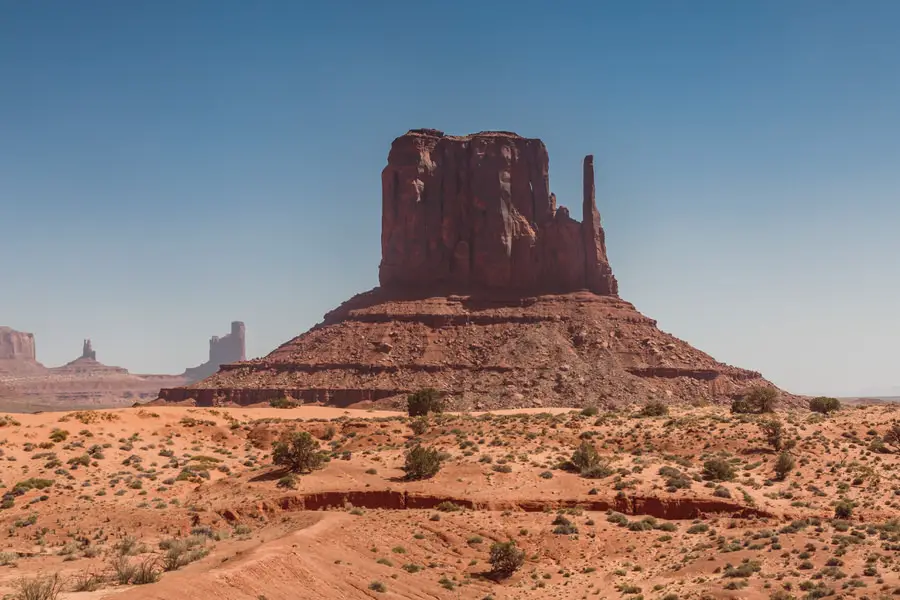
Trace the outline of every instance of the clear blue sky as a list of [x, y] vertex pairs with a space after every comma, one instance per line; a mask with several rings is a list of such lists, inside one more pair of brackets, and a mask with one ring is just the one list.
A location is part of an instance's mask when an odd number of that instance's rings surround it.
[[83, 337], [92, 337], [100, 360], [139, 372], [177, 372], [205, 360], [209, 335], [227, 333], [231, 319], [247, 322], [249, 355], [262, 355], [314, 324], [342, 299], [376, 285], [380, 246], [380, 176], [391, 140], [411, 128], [432, 127], [458, 134], [501, 128], [546, 141], [551, 157], [551, 189], [579, 216], [581, 157], [593, 152], [598, 164], [598, 198], [621, 294], [667, 330], [728, 363], [760, 370], [777, 384], [799, 393], [875, 393], [899, 386], [900, 235], [900, 2], [811, 0], [735, 2], [370, 1], [25, 1], [0, 1], [0, 324], [35, 333], [40, 361], [55, 366], [78, 356]]

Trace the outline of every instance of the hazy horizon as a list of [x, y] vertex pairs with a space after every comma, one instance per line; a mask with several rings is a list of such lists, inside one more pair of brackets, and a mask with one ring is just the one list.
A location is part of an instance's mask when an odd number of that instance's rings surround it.
[[138, 373], [177, 373], [206, 361], [209, 337], [226, 334], [234, 319], [247, 323], [247, 357], [261, 356], [309, 328], [339, 303], [376, 285], [380, 249], [381, 173], [392, 140], [412, 128], [430, 127], [458, 135], [492, 128], [543, 139], [549, 149], [551, 191], [580, 219], [581, 158], [596, 155], [598, 203], [621, 296], [671, 333], [724, 362], [757, 371], [784, 389], [802, 394], [900, 395], [896, 343], [900, 336], [895, 298], [899, 297], [900, 147], [900, 40], [896, 35], [900, 4], [875, 0], [853, 5], [835, 1], [632, 3], [458, 2], [454, 6], [398, 1], [387, 8], [373, 4], [215, 1], [134, 3], [37, 1], [0, 4], [0, 132], [0, 199], [5, 253], [0, 265], [0, 324], [35, 334], [39, 362], [55, 367], [80, 356], [82, 339], [91, 337], [99, 361]]

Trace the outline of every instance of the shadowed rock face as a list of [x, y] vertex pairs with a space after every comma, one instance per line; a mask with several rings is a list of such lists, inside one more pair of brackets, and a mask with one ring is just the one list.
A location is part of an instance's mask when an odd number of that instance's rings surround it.
[[572, 219], [564, 207], [557, 208], [555, 196], [549, 190], [548, 152], [542, 141], [506, 132], [484, 132], [467, 136], [447, 136], [438, 130], [418, 129], [394, 140], [382, 178], [382, 258], [379, 276], [383, 288], [424, 288], [436, 286], [457, 291], [487, 289], [533, 293], [564, 293], [586, 289], [600, 295], [618, 295], [618, 287], [607, 258], [605, 238], [595, 200], [593, 156], [584, 159], [583, 223]]

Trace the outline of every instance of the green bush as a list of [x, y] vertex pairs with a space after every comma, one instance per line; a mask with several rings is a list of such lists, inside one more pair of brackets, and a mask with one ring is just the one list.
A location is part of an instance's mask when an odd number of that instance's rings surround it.
[[853, 510], [854, 506], [852, 502], [848, 500], [844, 499], [836, 503], [834, 512], [835, 518], [840, 519], [849, 519], [852, 515]]
[[703, 471], [703, 478], [712, 481], [729, 481], [734, 479], [735, 473], [733, 466], [727, 460], [720, 458], [713, 458], [704, 462]]
[[757, 414], [773, 412], [778, 398], [778, 392], [773, 388], [760, 386], [755, 388], [741, 398], [733, 401], [731, 409], [733, 413], [750, 414]]
[[812, 399], [809, 402], [809, 410], [816, 412], [826, 414], [837, 411], [841, 409], [841, 402], [836, 398], [820, 396]]
[[272, 456], [274, 464], [286, 467], [292, 472], [300, 473], [309, 472], [321, 468], [324, 462], [324, 455], [320, 450], [319, 443], [306, 431], [286, 433], [282, 439], [274, 443]]
[[608, 476], [614, 472], [603, 460], [593, 444], [585, 440], [581, 442], [578, 448], [574, 451], [570, 461], [572, 469], [578, 471], [583, 477], [590, 478], [602, 478]]
[[516, 542], [513, 540], [505, 542], [494, 542], [490, 549], [490, 556], [489, 560], [491, 564], [493, 573], [500, 576], [508, 576], [523, 566], [525, 558], [525, 552], [517, 548]]
[[443, 401], [438, 391], [433, 388], [426, 388], [409, 395], [407, 399], [408, 411], [409, 416], [423, 416], [432, 413], [442, 413], [444, 408]]
[[416, 445], [406, 453], [404, 469], [408, 480], [419, 480], [431, 478], [439, 472], [443, 458], [440, 452], [435, 448], [426, 448], [420, 445]]

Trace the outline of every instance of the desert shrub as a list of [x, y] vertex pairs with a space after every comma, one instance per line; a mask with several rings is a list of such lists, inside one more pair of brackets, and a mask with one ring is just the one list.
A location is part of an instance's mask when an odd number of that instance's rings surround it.
[[651, 400], [645, 405], [644, 405], [639, 414], [643, 417], [655, 417], [668, 415], [669, 411], [668, 406], [660, 400]]
[[320, 450], [319, 443], [309, 433], [305, 432], [289, 432], [273, 444], [272, 460], [275, 465], [286, 467], [292, 472], [301, 473], [309, 472], [321, 468], [324, 462], [324, 455]]
[[523, 566], [525, 558], [525, 552], [517, 548], [515, 540], [511, 540], [506, 542], [494, 542], [491, 546], [489, 560], [494, 574], [501, 576], [508, 576]]
[[131, 564], [124, 555], [119, 555], [114, 557], [110, 561], [110, 566], [117, 582], [123, 585], [127, 585], [134, 577], [137, 570], [135, 565]]
[[208, 554], [209, 550], [203, 546], [205, 539], [199, 536], [193, 536], [183, 539], [170, 540], [159, 543], [166, 551], [163, 557], [163, 569], [166, 571], [174, 571], [181, 567], [204, 557]]
[[900, 447], [900, 423], [893, 422], [883, 436], [883, 441], [888, 444], [895, 447]]
[[426, 448], [420, 445], [416, 445], [406, 453], [404, 469], [408, 480], [419, 480], [431, 478], [439, 472], [443, 458], [439, 450], [435, 448]]
[[292, 474], [288, 474], [280, 478], [277, 483], [277, 487], [285, 489], [296, 489], [296, 485], [297, 481], [296, 477]]
[[69, 435], [69, 432], [62, 429], [56, 428], [51, 431], [50, 438], [53, 442], [59, 443], [66, 440]]
[[852, 515], [853, 510], [854, 506], [852, 502], [848, 500], [844, 499], [837, 502], [835, 506], [834, 514], [836, 519], [849, 519]]
[[140, 553], [142, 546], [137, 538], [132, 535], [127, 535], [115, 545], [115, 550], [118, 555], [123, 556], [128, 556]]
[[712, 481], [729, 481], [735, 478], [735, 472], [733, 467], [727, 460], [720, 458], [713, 458], [704, 462], [703, 469], [703, 478]]
[[778, 419], [770, 419], [759, 422], [758, 424], [767, 442], [774, 450], [778, 451], [782, 449], [783, 445], [784, 428], [782, 422]]
[[322, 434], [321, 439], [326, 441], [330, 441], [335, 437], [336, 433], [336, 429], [333, 425], [329, 425]]
[[779, 454], [774, 467], [777, 480], [784, 480], [789, 472], [795, 467], [796, 462], [793, 456], [787, 452], [783, 452]]
[[778, 392], [773, 388], [759, 386], [753, 389], [742, 398], [734, 400], [731, 407], [732, 412], [744, 414], [757, 414], [773, 412], [778, 398]]
[[613, 473], [613, 469], [605, 463], [596, 449], [593, 444], [587, 441], [582, 441], [578, 448], [574, 451], [570, 461], [573, 469], [579, 472], [583, 477], [590, 478], [603, 478]]
[[667, 490], [671, 492], [680, 489], [686, 489], [691, 487], [692, 480], [685, 474], [676, 468], [668, 466], [665, 466], [660, 468], [658, 472], [660, 476], [664, 477], [666, 481]]
[[826, 414], [840, 410], [841, 406], [840, 401], [836, 398], [820, 396], [812, 399], [809, 402], [809, 409], [814, 412]]
[[409, 416], [423, 416], [432, 413], [442, 413], [444, 408], [444, 404], [439, 391], [433, 388], [425, 388], [410, 394], [407, 398], [407, 406]]
[[426, 417], [420, 416], [410, 421], [409, 425], [412, 431], [416, 435], [422, 435], [427, 431], [429, 423]]
[[562, 515], [558, 515], [551, 524], [555, 526], [552, 531], [555, 534], [564, 535], [578, 534], [578, 528], [568, 519]]
[[137, 563], [131, 581], [134, 585], [143, 585], [157, 582], [161, 578], [162, 571], [158, 557], [152, 555], [146, 557]]
[[368, 586], [370, 590], [380, 593], [383, 593], [387, 591], [387, 588], [385, 584], [379, 581], [373, 581]]
[[72, 590], [76, 592], [89, 592], [98, 590], [103, 585], [103, 579], [100, 575], [86, 571], [82, 571], [74, 577], [74, 580], [72, 586]]
[[38, 575], [34, 577], [23, 577], [16, 581], [15, 586], [16, 592], [13, 598], [16, 600], [56, 600], [62, 591], [64, 582], [58, 573], [47, 575]]
[[18, 553], [6, 551], [2, 551], [0, 554], [0, 566], [8, 566], [15, 565], [19, 557]]
[[585, 406], [580, 412], [581, 415], [589, 417], [596, 416], [599, 412], [598, 406]]
[[723, 574], [724, 577], [735, 578], [747, 578], [761, 570], [761, 563], [756, 560], [744, 559], [737, 567], [730, 564], [726, 564]]
[[23, 493], [32, 489], [42, 490], [53, 485], [54, 481], [49, 479], [35, 478], [30, 478], [16, 483], [13, 489], [13, 494]]
[[285, 409], [289, 409], [298, 407], [299, 403], [292, 399], [287, 397], [281, 397], [270, 400], [270, 406], [274, 408]]

